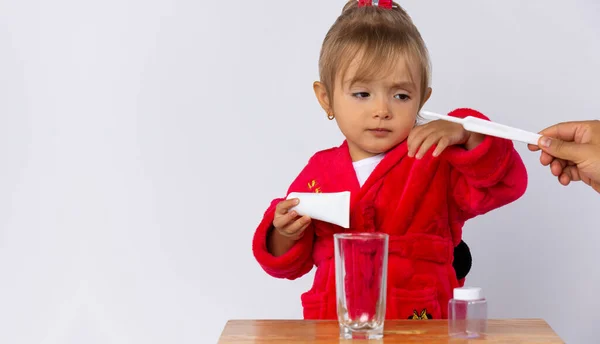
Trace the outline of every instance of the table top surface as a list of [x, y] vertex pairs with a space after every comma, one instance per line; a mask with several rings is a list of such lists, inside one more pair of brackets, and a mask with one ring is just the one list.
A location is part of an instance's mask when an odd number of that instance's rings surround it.
[[[449, 339], [447, 331], [447, 321], [441, 320], [406, 320], [386, 321], [383, 340], [367, 341], [371, 343], [468, 343], [484, 342], [493, 343], [564, 343], [544, 320], [538, 319], [502, 319], [502, 320], [488, 320], [488, 330], [485, 338], [476, 340], [463, 340]], [[287, 320], [229, 320], [226, 325], [219, 340], [219, 344], [244, 343], [264, 344], [281, 343], [316, 343], [320, 344], [354, 342], [339, 338], [339, 329], [337, 321]], [[353, 341], [357, 342], [368, 342], [366, 341]]]

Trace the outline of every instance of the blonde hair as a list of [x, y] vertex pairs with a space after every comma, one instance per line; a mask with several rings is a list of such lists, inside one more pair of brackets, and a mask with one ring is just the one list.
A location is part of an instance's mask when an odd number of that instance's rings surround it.
[[375, 77], [386, 73], [396, 65], [399, 56], [403, 56], [409, 64], [417, 64], [420, 75], [420, 83], [416, 82], [414, 74], [410, 76], [415, 85], [420, 87], [421, 105], [425, 96], [425, 91], [429, 86], [431, 70], [429, 56], [426, 46], [418, 30], [405, 10], [394, 2], [392, 10], [372, 6], [358, 7], [358, 1], [350, 0], [344, 7], [342, 13], [327, 33], [322, 45], [319, 62], [319, 68], [320, 78], [331, 101], [333, 97], [334, 84], [338, 73], [343, 78], [351, 62], [360, 54], [360, 63], [353, 81], [360, 81], [371, 80]]

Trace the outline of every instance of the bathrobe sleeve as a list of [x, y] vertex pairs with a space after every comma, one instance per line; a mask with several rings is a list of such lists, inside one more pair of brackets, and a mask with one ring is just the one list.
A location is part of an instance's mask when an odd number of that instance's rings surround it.
[[[254, 257], [266, 273], [277, 278], [296, 279], [304, 275], [310, 271], [314, 264], [312, 256], [312, 251], [314, 240], [314, 225], [311, 223], [305, 231], [304, 235], [282, 256], [276, 257], [269, 252], [267, 248], [267, 238], [270, 231], [275, 229], [272, 225], [277, 204], [286, 198], [276, 198], [271, 202], [255, 232], [252, 245]], [[289, 188], [286, 197], [292, 192], [306, 192], [306, 185], [312, 172], [315, 168], [314, 157], [313, 157], [294, 181]]]
[[[485, 213], [515, 201], [523, 195], [527, 186], [527, 172], [522, 160], [513, 145], [513, 141], [490, 136], [486, 136], [482, 143], [472, 150], [468, 151], [462, 147], [454, 146], [448, 148], [444, 153], [447, 160], [451, 166], [450, 173], [450, 199], [454, 201], [454, 206], [459, 221], [463, 222], [471, 218]], [[472, 109], [457, 109], [448, 115], [464, 118], [464, 117], [471, 116], [489, 120], [486, 116]]]

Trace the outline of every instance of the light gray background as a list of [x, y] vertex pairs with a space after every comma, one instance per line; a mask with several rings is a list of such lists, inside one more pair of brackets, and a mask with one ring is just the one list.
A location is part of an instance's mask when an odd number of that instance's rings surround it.
[[[322, 39], [345, 1], [222, 1], [162, 0], [50, 1], [0, 0], [0, 318], [2, 343], [215, 343], [226, 321], [233, 318], [301, 318], [300, 294], [309, 288], [313, 274], [294, 282], [272, 279], [259, 268], [250, 251], [253, 232], [270, 200], [282, 194], [313, 152], [339, 144], [342, 138], [334, 123], [327, 121], [313, 96], [311, 84], [317, 77], [317, 58]], [[599, 118], [600, 3], [592, 0], [429, 1], [404, 1], [430, 48], [434, 66], [433, 95], [427, 109], [442, 112], [463, 106], [474, 107], [499, 122], [535, 131], [562, 120]], [[468, 284], [483, 286], [490, 301], [490, 317], [545, 318], [568, 343], [591, 343], [598, 340], [600, 318], [599, 195], [579, 184], [564, 189], [522, 144], [517, 145], [531, 174], [527, 194], [515, 203], [469, 222], [464, 233], [476, 259]]]

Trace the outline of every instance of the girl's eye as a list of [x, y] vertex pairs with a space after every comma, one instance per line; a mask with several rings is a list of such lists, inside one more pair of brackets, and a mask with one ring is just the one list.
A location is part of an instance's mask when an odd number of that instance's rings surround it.
[[397, 99], [405, 101], [403, 100], [408, 100], [411, 98], [407, 95], [405, 94], [398, 94], [394, 97]]
[[369, 93], [365, 92], [355, 92], [357, 93], [353, 93], [353, 96], [357, 98], [365, 98], [369, 97]]

